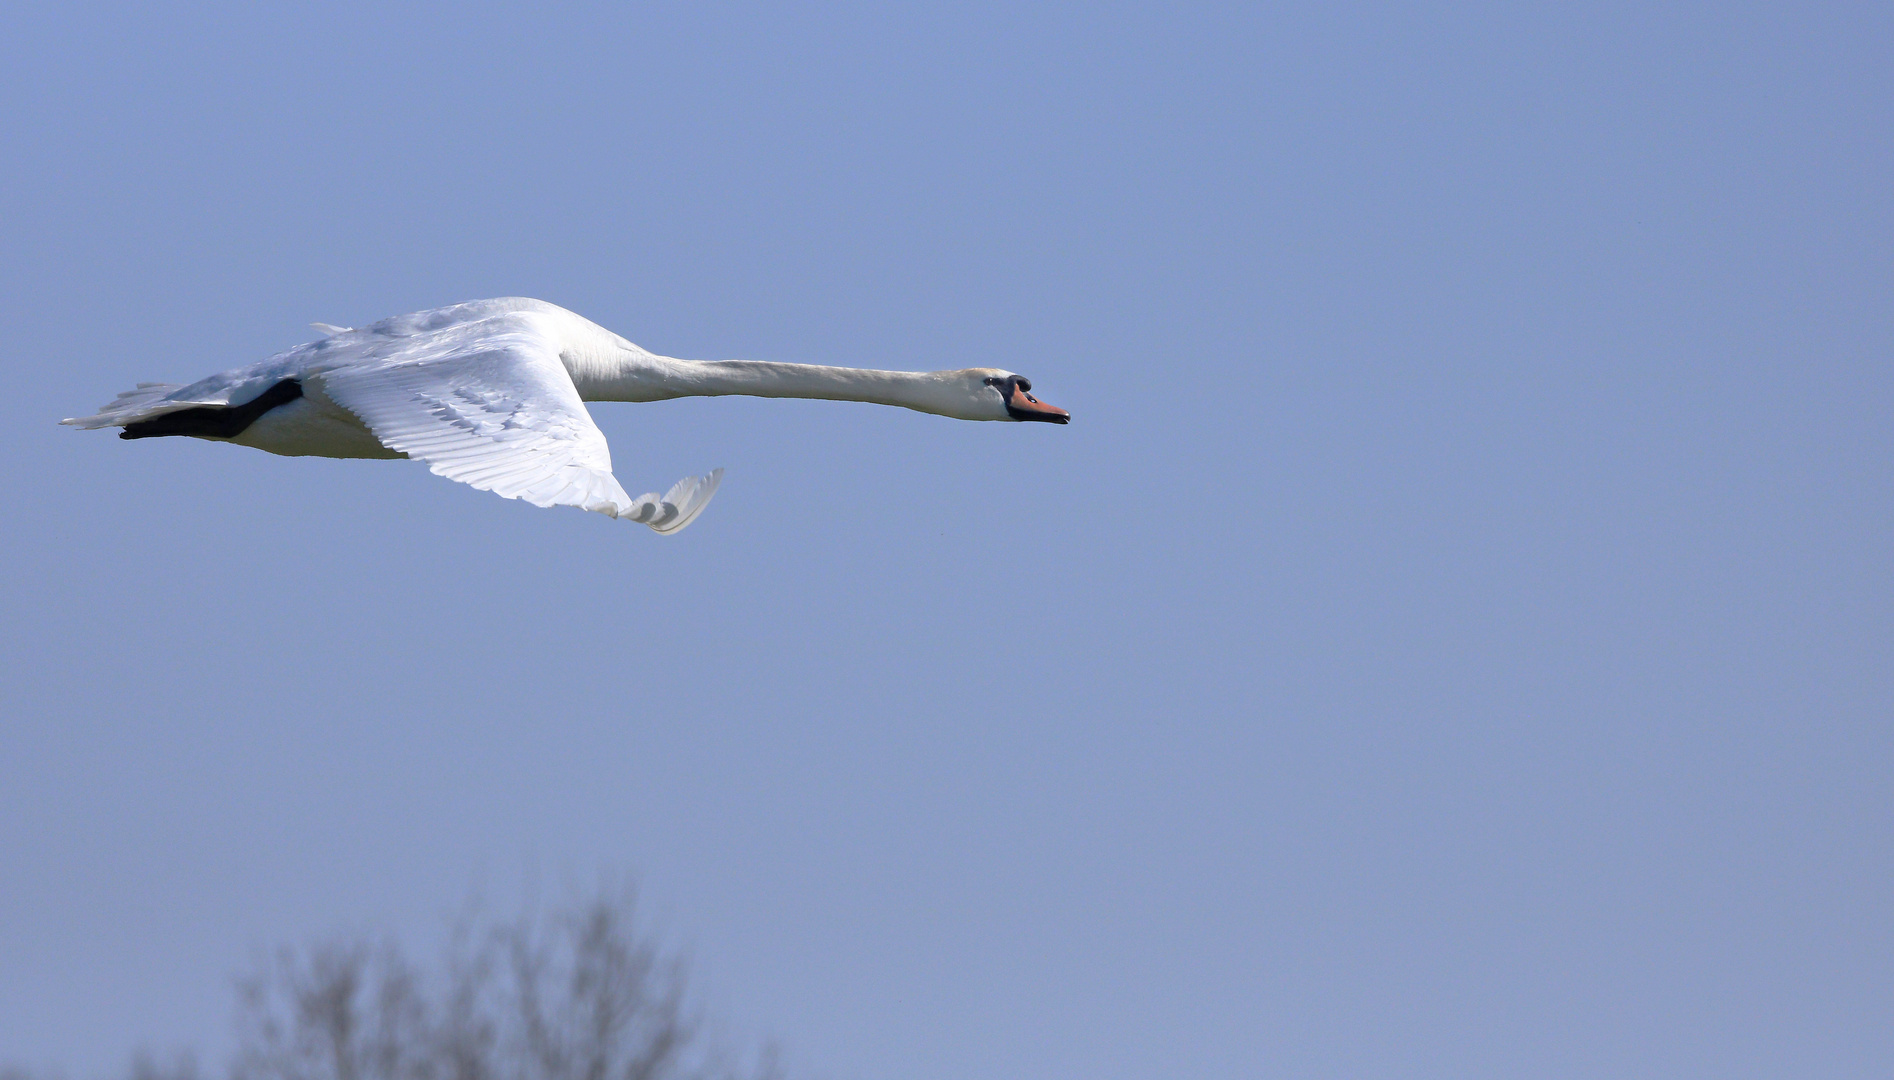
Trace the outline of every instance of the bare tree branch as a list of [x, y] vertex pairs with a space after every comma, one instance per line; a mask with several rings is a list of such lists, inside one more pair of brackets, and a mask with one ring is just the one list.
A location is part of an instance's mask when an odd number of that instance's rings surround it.
[[[240, 983], [240, 1047], [231, 1080], [725, 1080], [736, 1076], [715, 1048], [701, 1045], [699, 1025], [685, 1009], [685, 965], [636, 933], [631, 899], [602, 897], [555, 916], [488, 928], [458, 927], [439, 978], [429, 980], [390, 945], [374, 949], [360, 942], [328, 943], [299, 952], [283, 951], [263, 970]], [[764, 1052], [755, 1075], [780, 1076], [773, 1053]], [[135, 1080], [197, 1080], [193, 1077], [150, 1076]]]

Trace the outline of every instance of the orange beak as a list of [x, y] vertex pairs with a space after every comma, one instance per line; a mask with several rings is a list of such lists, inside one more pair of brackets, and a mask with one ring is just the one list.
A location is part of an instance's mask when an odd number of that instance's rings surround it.
[[1069, 422], [1070, 414], [1066, 411], [1039, 401], [1016, 382], [1007, 403], [1008, 411], [1016, 420], [1030, 420], [1065, 424]]

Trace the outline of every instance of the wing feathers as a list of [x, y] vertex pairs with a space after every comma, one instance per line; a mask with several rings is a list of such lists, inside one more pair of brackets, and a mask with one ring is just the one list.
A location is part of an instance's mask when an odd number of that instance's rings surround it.
[[670, 535], [680, 531], [694, 521], [708, 504], [719, 486], [724, 470], [719, 468], [704, 476], [688, 477], [680, 480], [663, 496], [651, 493], [640, 496], [629, 511], [621, 511], [618, 516], [646, 524], [661, 534]]
[[385, 446], [426, 462], [433, 473], [508, 498], [518, 498], [540, 506], [567, 505], [644, 523], [663, 534], [676, 533], [697, 517], [714, 493], [722, 471], [681, 481], [664, 496], [630, 498], [612, 475], [608, 445], [586, 410], [563, 364], [550, 346], [526, 334], [493, 335], [478, 348], [397, 361], [380, 361], [334, 368], [320, 377], [321, 388], [330, 398], [359, 417]]

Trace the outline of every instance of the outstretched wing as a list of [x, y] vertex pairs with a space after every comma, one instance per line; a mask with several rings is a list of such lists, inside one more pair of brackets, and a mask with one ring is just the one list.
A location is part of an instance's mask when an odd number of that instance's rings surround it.
[[424, 347], [332, 367], [315, 377], [322, 393], [360, 418], [386, 447], [426, 462], [437, 475], [541, 506], [566, 505], [645, 523], [661, 533], [674, 533], [690, 523], [713, 495], [722, 471], [682, 481], [663, 497], [653, 494], [630, 498], [612, 475], [608, 443], [589, 415], [553, 345], [538, 334], [519, 330], [432, 342]]

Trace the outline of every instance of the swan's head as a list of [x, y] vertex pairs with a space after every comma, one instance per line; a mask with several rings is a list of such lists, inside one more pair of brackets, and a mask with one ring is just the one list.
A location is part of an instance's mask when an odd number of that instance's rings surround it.
[[1042, 402], [1031, 393], [1032, 383], [1026, 377], [1000, 369], [978, 368], [955, 373], [963, 378], [963, 389], [972, 397], [972, 410], [963, 418], [989, 420], [1034, 421], [1064, 424], [1069, 423], [1070, 415], [1067, 411]]

